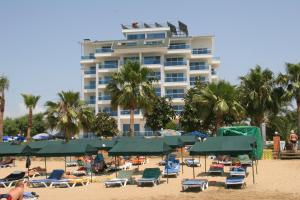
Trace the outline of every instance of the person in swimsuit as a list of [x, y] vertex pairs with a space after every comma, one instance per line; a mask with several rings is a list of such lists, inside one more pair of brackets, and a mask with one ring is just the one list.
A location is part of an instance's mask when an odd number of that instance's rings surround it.
[[296, 151], [298, 149], [297, 145], [298, 139], [298, 135], [293, 131], [295, 130], [291, 130], [289, 139], [292, 145], [292, 149]]
[[14, 188], [13, 188], [8, 192], [9, 198], [6, 199], [13, 200], [23, 200], [23, 196], [25, 184], [23, 181], [18, 181], [20, 182], [17, 182]]

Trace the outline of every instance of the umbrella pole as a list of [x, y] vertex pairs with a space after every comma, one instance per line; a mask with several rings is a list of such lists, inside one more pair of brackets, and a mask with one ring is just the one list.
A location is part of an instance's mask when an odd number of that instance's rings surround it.
[[[166, 164], [167, 168], [167, 185], [168, 183], [168, 178], [169, 180], [168, 176], [169, 178], [168, 173], [168, 159]], [[167, 159], [169, 156], [169, 154], [167, 154]]]
[[207, 172], [206, 159], [206, 154], [205, 157], [205, 174]]
[[252, 158], [252, 172], [253, 180], [253, 184], [255, 184], [255, 178], [254, 171], [254, 167], [253, 164], [254, 166], [253, 160]]
[[195, 168], [194, 161], [194, 156], [192, 156], [193, 162], [193, 179], [195, 179], [195, 171], [194, 166]]
[[[28, 175], [28, 183], [29, 181], [29, 177], [30, 179], [29, 172], [29, 168], [30, 168], [29, 164], [27, 169]], [[28, 158], [26, 159], [29, 159], [29, 155]]]
[[182, 175], [183, 173], [183, 148], [181, 146], [181, 161], [182, 171]]
[[115, 157], [115, 166], [116, 174], [115, 175], [117, 179], [117, 166], [116, 155]]
[[66, 172], [66, 158], [67, 160], [66, 155], [64, 159], [65, 167], [65, 174]]
[[47, 179], [47, 169], [46, 156], [44, 162], [45, 160], [45, 175]]
[[258, 173], [258, 160], [255, 160], [256, 172], [257, 175]]

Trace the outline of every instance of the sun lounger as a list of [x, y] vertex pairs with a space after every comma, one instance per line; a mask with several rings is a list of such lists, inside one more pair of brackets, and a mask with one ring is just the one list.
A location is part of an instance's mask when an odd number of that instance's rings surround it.
[[40, 195], [38, 195], [34, 192], [24, 192], [23, 195], [23, 200], [37, 200], [39, 196]]
[[50, 185], [48, 186], [51, 187], [65, 187], [72, 188], [76, 186], [77, 185], [79, 185], [84, 186], [89, 184], [89, 179], [87, 178], [69, 178], [71, 179], [66, 179], [56, 180], [52, 181]]
[[163, 166], [168, 162], [166, 161], [171, 161], [176, 160], [176, 154], [169, 154], [165, 159], [159, 162], [160, 167], [161, 166]]
[[79, 167], [78, 169], [71, 172], [72, 175], [77, 176], [86, 176], [87, 174], [87, 169], [84, 167]]
[[141, 186], [145, 184], [152, 184], [154, 186], [160, 183], [160, 179], [161, 173], [159, 168], [146, 168], [143, 173], [142, 178], [137, 181], [139, 187], [140, 186]]
[[6, 159], [8, 160], [1, 161], [0, 164], [0, 168], [5, 168], [14, 166], [14, 159]]
[[66, 163], [66, 166], [69, 167], [74, 167], [78, 166], [78, 162], [76, 161], [70, 161]]
[[0, 179], [0, 186], [2, 186], [6, 188], [9, 187], [13, 186], [15, 183], [21, 180], [24, 180], [25, 174], [25, 172], [16, 171], [10, 174], [6, 177], [4, 179]]
[[51, 183], [56, 181], [61, 180], [62, 177], [64, 173], [64, 170], [53, 170], [53, 171], [47, 179], [45, 179], [33, 180], [29, 181], [30, 186], [35, 187], [48, 187], [52, 184]]
[[182, 184], [182, 191], [185, 191], [190, 188], [198, 188], [202, 191], [205, 191], [203, 190], [208, 189], [208, 180], [206, 179], [183, 179]]
[[129, 169], [131, 169], [132, 165], [132, 164], [133, 163], [129, 162], [126, 161], [123, 165], [117, 166], [116, 165], [116, 169], [124, 170]]
[[118, 175], [117, 178], [105, 181], [104, 183], [106, 187], [119, 186], [126, 186], [127, 184], [127, 183], [131, 182], [132, 184], [133, 178], [132, 180], [133, 171], [131, 170], [126, 170], [128, 171], [123, 170], [119, 172], [118, 171]]
[[168, 165], [165, 166], [165, 170], [164, 168], [162, 175], [163, 173], [163, 176], [173, 176], [177, 177], [178, 173], [179, 175], [180, 169], [180, 165], [179, 160], [172, 160], [174, 161], [170, 161], [169, 160]]
[[246, 186], [245, 179], [245, 177], [243, 176], [230, 176], [226, 178], [225, 185], [226, 188], [233, 187], [238, 187], [242, 188]]
[[219, 174], [223, 175], [224, 171], [224, 165], [222, 164], [212, 164], [209, 169], [208, 172], [208, 173], [213, 174]]
[[246, 177], [246, 169], [242, 167], [232, 167], [229, 172], [230, 172], [230, 176], [242, 176]]
[[238, 158], [239, 162], [240, 160], [241, 165], [253, 166], [252, 165], [252, 161], [249, 157], [248, 155], [239, 155]]
[[195, 167], [200, 166], [201, 166], [200, 163], [200, 161], [196, 159], [190, 158], [186, 158], [188, 159], [185, 159], [184, 163], [189, 167], [197, 166]]
[[146, 159], [144, 157], [141, 157], [137, 158], [133, 158], [131, 161], [132, 165], [142, 165], [146, 164]]

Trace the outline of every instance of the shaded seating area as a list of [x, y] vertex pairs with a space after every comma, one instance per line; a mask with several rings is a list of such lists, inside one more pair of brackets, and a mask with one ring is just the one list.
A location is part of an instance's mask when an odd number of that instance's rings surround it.
[[44, 179], [33, 180], [29, 181], [29, 185], [32, 187], [50, 187], [53, 182], [56, 182], [62, 179], [64, 172], [64, 170], [63, 170], [57, 169], [59, 170], [53, 170], [53, 171], [48, 178]]
[[25, 172], [17, 171], [15, 171], [13, 172], [4, 178], [2, 179], [0, 179], [0, 186], [4, 187], [5, 188], [14, 186], [18, 181], [20, 181], [24, 180], [25, 174]]
[[137, 181], [138, 186], [142, 186], [149, 185], [154, 186], [160, 184], [160, 179], [161, 173], [160, 168], [146, 168], [143, 172], [142, 178], [138, 180]]

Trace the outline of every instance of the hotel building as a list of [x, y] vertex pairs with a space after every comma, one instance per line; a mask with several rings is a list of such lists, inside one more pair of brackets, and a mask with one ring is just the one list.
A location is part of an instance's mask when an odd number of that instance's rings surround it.
[[[80, 63], [82, 72], [82, 97], [91, 107], [95, 109], [95, 113], [102, 111], [117, 119], [119, 130], [123, 132], [129, 131], [129, 110], [125, 110], [120, 107], [116, 110], [112, 109], [110, 103], [110, 96], [105, 92], [105, 88], [112, 78], [112, 74], [118, 71], [128, 60], [139, 62], [143, 66], [153, 70], [149, 77], [157, 78], [159, 81], [154, 82], [155, 93], [159, 96], [171, 97], [174, 110], [178, 113], [182, 111], [184, 104], [184, 96], [188, 89], [194, 86], [196, 81], [205, 82], [210, 82], [218, 80], [217, 71], [220, 64], [219, 58], [214, 57], [214, 36], [189, 36], [187, 26], [179, 21], [177, 26], [168, 22], [164, 24], [162, 23], [147, 24], [149, 23], [133, 23], [130, 25], [121, 25], [123, 34], [126, 39], [120, 40], [98, 41], [92, 41], [86, 38], [82, 42], [82, 54]], [[151, 130], [145, 126], [145, 120], [141, 111], [136, 109], [135, 114], [135, 120], [134, 131], [142, 133]]]

